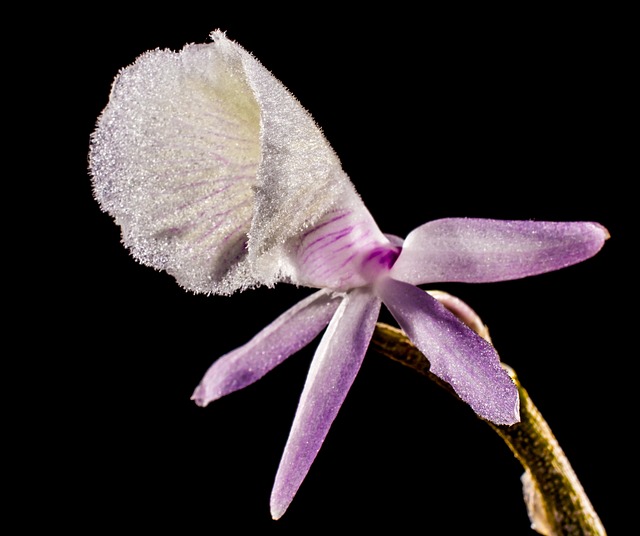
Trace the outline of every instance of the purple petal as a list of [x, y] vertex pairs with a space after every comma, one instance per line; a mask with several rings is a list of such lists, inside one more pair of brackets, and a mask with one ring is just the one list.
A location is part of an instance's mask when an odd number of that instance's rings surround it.
[[519, 421], [519, 398], [517, 388], [506, 371], [501, 366], [499, 356], [490, 344], [461, 322], [432, 296], [412, 285], [387, 278], [378, 282], [377, 290], [384, 303], [410, 339], [431, 363], [430, 371], [450, 385], [463, 401], [467, 402], [478, 415], [497, 424], [513, 424]]
[[352, 203], [335, 209], [327, 213], [312, 227], [300, 235], [295, 244], [294, 251], [297, 269], [296, 283], [312, 287], [340, 289], [344, 290], [364, 285], [368, 282], [368, 275], [362, 266], [367, 254], [377, 249], [385, 247], [392, 249], [389, 239], [382, 234], [370, 213], [362, 203]]
[[321, 330], [325, 328], [338, 307], [340, 299], [327, 291], [320, 290], [300, 302], [279, 317], [244, 345], [219, 358], [208, 370], [191, 397], [198, 405], [203, 406], [225, 395], [251, 384], [315, 338]]
[[403, 250], [391, 272], [392, 278], [416, 285], [437, 282], [490, 282], [516, 279], [559, 269], [582, 261], [596, 254], [609, 236], [607, 230], [599, 224], [591, 222], [560, 222], [510, 221], [483, 219], [449, 218], [428, 222], [409, 233], [403, 245]]
[[280, 463], [271, 497], [271, 512], [274, 519], [281, 517], [285, 512], [306, 475], [322, 444], [330, 427], [350, 388], [360, 367], [370, 341], [380, 309], [380, 300], [371, 294], [369, 290], [361, 288], [348, 293], [330, 323], [313, 359], [288, 440]]

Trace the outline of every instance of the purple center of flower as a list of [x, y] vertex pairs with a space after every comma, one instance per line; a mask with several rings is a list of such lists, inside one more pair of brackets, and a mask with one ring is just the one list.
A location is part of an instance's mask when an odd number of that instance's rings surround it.
[[387, 245], [374, 248], [364, 255], [362, 259], [361, 270], [362, 275], [369, 281], [375, 281], [381, 275], [388, 272], [395, 263], [400, 254], [402, 248], [398, 246], [392, 246]]

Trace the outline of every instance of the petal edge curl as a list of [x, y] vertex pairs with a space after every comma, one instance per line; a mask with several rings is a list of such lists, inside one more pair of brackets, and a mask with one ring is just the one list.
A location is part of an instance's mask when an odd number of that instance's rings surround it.
[[492, 345], [459, 320], [432, 296], [410, 284], [387, 278], [378, 282], [376, 289], [383, 302], [412, 342], [427, 358], [431, 364], [430, 371], [450, 385], [462, 400], [468, 404], [479, 416], [497, 424], [513, 424], [519, 421], [519, 397], [517, 388], [509, 375], [501, 366], [499, 357]]

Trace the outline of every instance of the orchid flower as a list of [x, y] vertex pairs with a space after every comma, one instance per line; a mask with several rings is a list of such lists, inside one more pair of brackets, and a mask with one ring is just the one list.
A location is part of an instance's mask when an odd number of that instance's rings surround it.
[[527, 277], [573, 265], [597, 254], [609, 234], [603, 226], [590, 222], [503, 221], [494, 219], [450, 218], [431, 221], [411, 231], [404, 239], [382, 233], [341, 166], [338, 158], [309, 113], [282, 84], [247, 51], [216, 30], [210, 43], [186, 45], [180, 52], [158, 49], [144, 53], [132, 64], [119, 72], [91, 140], [89, 166], [96, 200], [121, 228], [122, 241], [137, 261], [172, 275], [182, 287], [195, 293], [225, 295], [262, 285], [271, 287], [280, 282], [317, 289], [244, 344], [213, 362], [191, 398], [202, 406], [254, 382], [324, 332], [315, 353], [276, 476], [271, 498], [271, 513], [275, 520], [285, 512], [310, 468], [358, 372], [372, 336], [383, 303], [410, 339], [430, 359], [431, 372], [449, 384], [477, 415], [499, 425], [519, 422], [519, 394], [492, 345], [469, 328], [419, 285], [446, 282], [484, 283]]

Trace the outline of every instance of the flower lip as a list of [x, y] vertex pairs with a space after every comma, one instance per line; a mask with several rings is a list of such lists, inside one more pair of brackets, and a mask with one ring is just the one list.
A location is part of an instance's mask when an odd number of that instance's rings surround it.
[[363, 254], [361, 262], [360, 271], [363, 277], [370, 282], [377, 280], [380, 276], [389, 272], [398, 258], [403, 249], [399, 246], [387, 244], [377, 246], [369, 250]]

